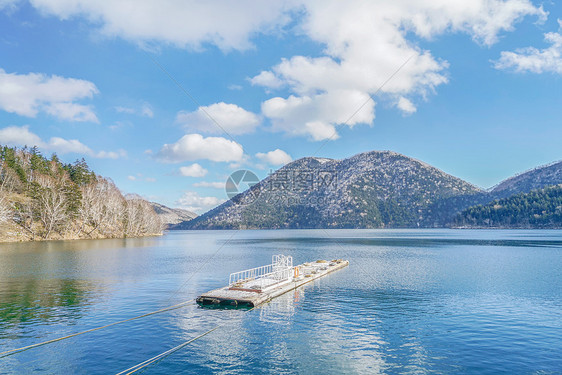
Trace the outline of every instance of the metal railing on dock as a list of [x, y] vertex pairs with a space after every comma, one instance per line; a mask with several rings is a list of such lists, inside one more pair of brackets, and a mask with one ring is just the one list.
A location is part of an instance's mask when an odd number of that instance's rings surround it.
[[229, 288], [242, 288], [247, 287], [251, 289], [258, 289], [260, 290], [284, 281], [290, 281], [294, 275], [293, 260], [291, 256], [279, 255], [273, 255], [271, 264], [241, 271], [230, 274], [229, 281]]

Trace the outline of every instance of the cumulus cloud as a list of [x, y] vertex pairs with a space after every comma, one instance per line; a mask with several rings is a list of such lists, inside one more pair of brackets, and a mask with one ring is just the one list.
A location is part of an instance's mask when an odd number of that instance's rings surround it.
[[200, 165], [198, 163], [194, 163], [194, 164], [187, 166], [183, 166], [179, 168], [180, 173], [182, 176], [191, 177], [204, 177], [208, 172], [208, 170], [204, 168]]
[[[272, 120], [274, 129], [297, 135], [306, 135], [317, 141], [330, 138], [338, 124], [344, 124], [346, 119], [351, 118], [347, 125], [352, 126], [358, 123], [373, 123], [375, 101], [367, 102], [362, 110], [353, 115], [369, 95], [377, 94], [399, 99], [398, 108], [410, 114], [415, 107], [404, 95], [425, 97], [447, 81], [447, 62], [436, 58], [430, 52], [419, 47], [410, 35], [427, 39], [448, 32], [465, 32], [480, 44], [490, 45], [497, 41], [499, 33], [511, 30], [514, 24], [527, 15], [536, 15], [541, 21], [547, 14], [527, 0], [481, 0], [459, 1], [440, 0], [414, 1], [380, 1], [351, 0], [344, 2], [336, 0], [328, 0], [320, 2], [304, 2], [305, 11], [301, 23], [301, 30], [312, 40], [325, 46], [322, 57], [296, 56], [284, 59], [278, 64], [252, 78], [250, 82], [272, 89], [286, 85], [292, 93], [288, 98], [272, 98], [262, 104], [264, 115]], [[326, 108], [326, 101], [337, 106], [329, 106], [331, 113], [327, 114], [318, 108]], [[349, 100], [348, 93], [353, 93], [358, 100]], [[402, 65], [401, 70], [392, 79], [385, 83]], [[295, 112], [303, 113], [296, 117]]]
[[400, 97], [397, 103], [397, 107], [401, 110], [406, 114], [411, 114], [415, 112], [417, 110], [414, 104], [408, 99], [404, 97]]
[[202, 181], [193, 184], [194, 187], [205, 187], [219, 189], [225, 189], [225, 182], [212, 182]]
[[79, 141], [74, 139], [70, 140], [65, 139], [58, 137], [52, 137], [47, 145], [51, 149], [58, 150], [56, 151], [63, 154], [66, 153], [93, 154], [93, 151], [88, 147]]
[[266, 153], [256, 153], [256, 157], [269, 164], [274, 165], [283, 165], [288, 163], [292, 161], [292, 157], [284, 151], [280, 149], [275, 149], [277, 150], [270, 151]]
[[41, 139], [40, 137], [30, 131], [29, 130], [29, 126], [25, 126], [19, 127], [15, 126], [11, 126], [0, 129], [0, 144], [3, 144], [17, 146], [37, 146], [43, 149], [46, 145]]
[[260, 122], [259, 117], [255, 114], [244, 109], [234, 104], [229, 104], [222, 102], [206, 106], [200, 106], [197, 110], [192, 112], [180, 111], [176, 117], [176, 122], [183, 125], [187, 129], [213, 134], [218, 134], [223, 133], [223, 130], [230, 134], [243, 134], [253, 132]]
[[291, 20], [286, 14], [289, 2], [267, 2], [256, 0], [240, 0], [235, 2], [224, 0], [201, 1], [191, 0], [180, 1], [172, 0], [126, 0], [117, 2], [109, 0], [31, 0], [32, 4], [45, 14], [53, 15], [65, 20], [75, 16], [81, 16], [91, 21], [93, 25], [100, 27], [101, 33], [110, 36], [117, 36], [141, 44], [155, 42], [161, 42], [184, 48], [200, 49], [206, 44], [212, 44], [226, 51], [234, 49], [243, 50], [253, 47], [250, 39], [256, 32], [267, 33], [278, 29]]
[[0, 109], [23, 116], [34, 117], [41, 111], [63, 120], [87, 122], [99, 122], [91, 106], [77, 103], [75, 101], [91, 97], [99, 91], [92, 82], [71, 78], [66, 78], [54, 75], [50, 76], [38, 73], [21, 74], [7, 73], [0, 68]]
[[[495, 69], [501, 69], [512, 70], [516, 72], [524, 72], [541, 73], [548, 72], [562, 74], [562, 33], [549, 32], [544, 35], [544, 40], [552, 46], [540, 50], [534, 47], [530, 47], [519, 49], [514, 52], [508, 51], [502, 51], [500, 59], [494, 63]], [[562, 19], [557, 20], [562, 30]]]
[[[224, 0], [198, 1], [151, 0], [99, 1], [77, 0], [32, 0], [31, 4], [45, 14], [65, 19], [78, 16], [87, 19], [104, 34], [123, 38], [143, 45], [159, 43], [196, 49], [212, 44], [226, 51], [233, 49], [243, 50], [252, 47], [251, 38], [256, 35], [270, 32], [278, 33], [286, 24], [325, 48], [319, 56], [294, 56], [283, 59], [273, 67], [261, 71], [249, 82], [265, 87], [267, 91], [284, 87], [290, 92], [286, 95], [268, 100], [263, 104], [273, 122], [273, 129], [318, 140], [337, 138], [336, 126], [351, 118], [347, 125], [352, 126], [359, 123], [371, 124], [374, 119], [375, 101], [361, 101], [346, 105], [342, 104], [331, 110], [331, 116], [324, 115], [319, 109], [325, 107], [328, 98], [331, 103], [346, 102], [348, 92], [360, 99], [376, 94], [400, 100], [395, 106], [406, 113], [412, 113], [415, 107], [408, 101], [417, 96], [425, 98], [447, 82], [447, 62], [433, 56], [431, 51], [423, 49], [417, 40], [454, 32], [466, 33], [478, 43], [489, 46], [497, 41], [502, 32], [513, 30], [515, 24], [527, 16], [535, 16], [542, 22], [548, 13], [528, 0], [398, 0], [394, 1], [376, 0], [328, 0], [322, 1], [290, 0], [271, 2], [244, 0], [233, 2]], [[380, 87], [405, 61], [409, 62], [389, 82]], [[200, 122], [195, 122], [198, 131], [211, 131]], [[284, 105], [288, 110], [285, 115], [276, 108]], [[355, 115], [356, 108], [365, 103], [365, 107]], [[550, 63], [539, 69], [553, 69]], [[296, 117], [295, 112], [304, 113], [304, 118]], [[61, 113], [72, 113], [71, 107]], [[509, 56], [503, 60], [508, 65]], [[197, 118], [197, 111], [192, 116]]]
[[199, 214], [204, 212], [219, 205], [226, 201], [225, 199], [220, 199], [216, 197], [210, 196], [200, 196], [197, 192], [187, 191], [183, 195], [176, 203], [179, 207], [195, 212]]
[[192, 161], [202, 159], [207, 159], [213, 161], [221, 162], [240, 161], [243, 157], [243, 149], [241, 145], [233, 141], [220, 137], [208, 137], [206, 138], [199, 134], [186, 134], [175, 143], [169, 144], [164, 144], [156, 156], [157, 159], [164, 162], [179, 163], [177, 162]]
[[267, 87], [272, 89], [276, 89], [281, 87], [285, 85], [285, 82], [279, 78], [273, 73], [269, 71], [262, 71], [261, 73], [254, 77], [250, 79], [251, 85], [257, 85]]
[[[293, 135], [307, 135], [316, 141], [327, 139], [338, 139], [335, 125], [344, 123], [351, 127], [359, 123], [369, 123], [373, 121], [375, 104], [366, 93], [354, 90], [334, 90], [320, 94], [311, 96], [296, 96], [292, 95], [287, 98], [275, 97], [262, 103], [262, 113], [270, 119], [273, 131], [283, 131]], [[353, 111], [357, 109], [360, 105], [367, 104], [351, 118]]]
[[103, 151], [95, 152], [87, 146], [75, 139], [66, 139], [58, 137], [51, 137], [48, 141], [44, 141], [37, 135], [31, 132], [28, 126], [11, 126], [0, 129], [0, 144], [5, 144], [13, 146], [36, 146], [43, 150], [56, 152], [60, 154], [73, 153], [81, 154], [99, 158], [106, 158], [115, 159], [126, 156], [126, 151], [121, 149], [117, 151]]

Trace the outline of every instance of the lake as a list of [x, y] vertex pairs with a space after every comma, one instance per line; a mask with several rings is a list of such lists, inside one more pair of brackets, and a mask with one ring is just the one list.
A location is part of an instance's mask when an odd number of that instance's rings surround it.
[[194, 299], [199, 294], [228, 284], [229, 273], [270, 263], [273, 253], [292, 255], [296, 264], [318, 259], [346, 258], [350, 266], [280, 297], [255, 310], [202, 309], [192, 302], [183, 307], [0, 358], [0, 373], [116, 374], [220, 325], [218, 329], [143, 370], [148, 374], [210, 374], [295, 374], [454, 373], [495, 374], [500, 373], [549, 374], [562, 372], [562, 231], [500, 230], [266, 230], [262, 231], [176, 231], [157, 238], [0, 244], [0, 352], [63, 336]]

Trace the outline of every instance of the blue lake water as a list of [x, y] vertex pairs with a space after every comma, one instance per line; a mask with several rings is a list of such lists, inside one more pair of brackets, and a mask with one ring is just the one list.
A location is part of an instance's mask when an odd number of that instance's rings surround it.
[[292, 374], [455, 373], [494, 374], [501, 373], [546, 374], [562, 373], [562, 231], [466, 230], [285, 230], [281, 231], [177, 231], [158, 238], [114, 240], [65, 241], [0, 245], [0, 352], [89, 329], [188, 300], [227, 283], [229, 273], [269, 263], [274, 253], [292, 254], [296, 264], [318, 259], [344, 258], [350, 260], [350, 266], [289, 293], [255, 310], [207, 310], [190, 303], [185, 307], [0, 358], [0, 373], [116, 374], [221, 324], [220, 328], [143, 370], [148, 374], [221, 374]]

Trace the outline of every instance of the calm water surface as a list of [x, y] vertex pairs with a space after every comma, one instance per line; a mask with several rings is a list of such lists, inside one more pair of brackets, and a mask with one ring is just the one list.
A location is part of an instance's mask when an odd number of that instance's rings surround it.
[[185, 373], [268, 374], [478, 373], [562, 374], [562, 231], [380, 230], [281, 231], [228, 231], [172, 232], [160, 238], [87, 241], [69, 241], [0, 245], [0, 352], [92, 328], [182, 302], [227, 283], [228, 273], [269, 263], [274, 253], [292, 254], [296, 263], [319, 259], [347, 258], [351, 266], [285, 295], [253, 311], [201, 309], [192, 302], [184, 308], [152, 316], [5, 357], [0, 359], [0, 373], [115, 374], [223, 323], [222, 327], [145, 370], [149, 374]]

